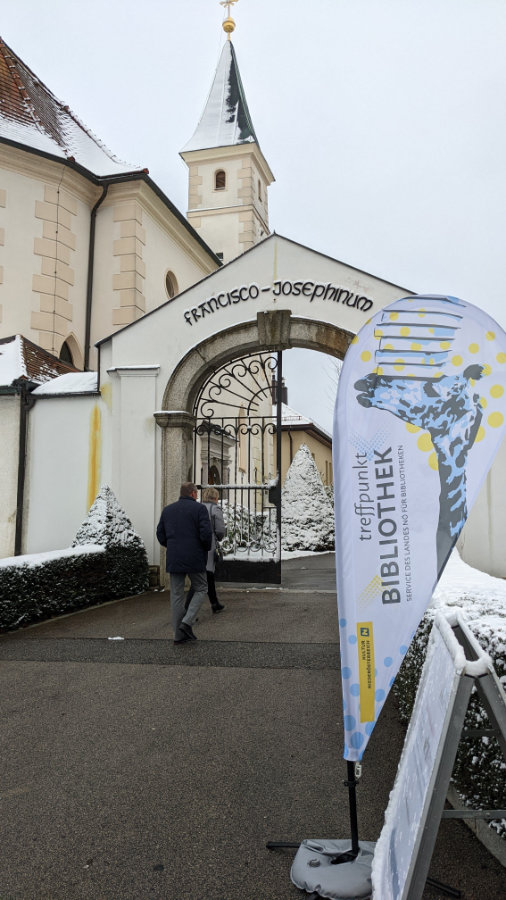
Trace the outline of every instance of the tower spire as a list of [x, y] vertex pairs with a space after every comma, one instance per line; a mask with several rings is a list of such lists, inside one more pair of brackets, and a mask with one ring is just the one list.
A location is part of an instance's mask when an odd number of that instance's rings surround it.
[[224, 20], [222, 24], [223, 29], [227, 35], [227, 40], [231, 41], [231, 34], [235, 29], [235, 23], [234, 19], [230, 16], [230, 7], [239, 0], [220, 0], [220, 5], [226, 8], [226, 14], [227, 16]]
[[189, 168], [188, 219], [206, 241], [226, 263], [269, 235], [267, 190], [274, 177], [258, 143], [246, 100], [233, 43], [229, 38], [236, 26], [230, 15], [230, 6], [238, 0], [221, 0], [220, 4], [225, 8], [223, 26], [228, 38], [223, 44], [219, 61], [204, 109], [193, 135], [180, 153]]

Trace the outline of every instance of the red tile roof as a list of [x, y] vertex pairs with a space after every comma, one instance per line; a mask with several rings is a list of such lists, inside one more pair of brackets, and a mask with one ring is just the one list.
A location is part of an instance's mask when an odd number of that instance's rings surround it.
[[62, 374], [79, 372], [75, 367], [62, 361], [34, 343], [20, 335], [16, 335], [0, 339], [0, 385], [11, 386], [15, 381], [22, 380], [42, 384]]
[[63, 104], [0, 38], [0, 139], [21, 144], [33, 149], [74, 161], [99, 177], [145, 171], [138, 167], [120, 161], [98, 140], [67, 106]]

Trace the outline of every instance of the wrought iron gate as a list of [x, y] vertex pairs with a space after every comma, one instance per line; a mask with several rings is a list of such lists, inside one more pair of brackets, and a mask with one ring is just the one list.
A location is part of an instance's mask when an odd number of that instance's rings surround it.
[[217, 486], [228, 532], [223, 542], [224, 562], [217, 565], [216, 578], [220, 581], [281, 583], [281, 434], [282, 356], [281, 351], [238, 358], [215, 372], [202, 388], [194, 404], [195, 425], [194, 454], [194, 476], [202, 488]]

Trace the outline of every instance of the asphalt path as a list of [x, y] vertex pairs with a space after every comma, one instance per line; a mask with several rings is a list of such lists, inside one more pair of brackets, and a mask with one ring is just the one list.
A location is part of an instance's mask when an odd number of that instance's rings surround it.
[[[220, 592], [226, 610], [214, 616], [206, 602], [195, 628], [199, 641], [175, 647], [172, 642], [168, 593], [154, 592], [104, 605], [0, 636], [1, 683], [0, 790], [2, 837], [0, 848], [0, 900], [294, 900], [307, 897], [290, 882], [291, 851], [267, 851], [266, 841], [350, 837], [340, 698], [338, 631], [332, 555], [285, 562], [282, 588], [222, 586]], [[430, 875], [461, 890], [466, 900], [505, 900], [505, 871], [460, 821], [445, 820], [440, 827]], [[404, 736], [391, 695], [364, 754], [364, 773], [358, 789], [359, 836], [374, 841], [379, 835]], [[442, 892], [426, 887], [424, 900], [443, 898]]]

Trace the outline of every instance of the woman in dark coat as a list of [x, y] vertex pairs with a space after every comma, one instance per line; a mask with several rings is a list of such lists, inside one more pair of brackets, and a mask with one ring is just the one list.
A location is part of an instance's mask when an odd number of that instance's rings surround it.
[[[224, 605], [220, 603], [216, 593], [215, 576], [215, 559], [216, 541], [222, 539], [227, 534], [222, 511], [218, 504], [219, 494], [215, 487], [209, 487], [203, 490], [202, 497], [202, 501], [207, 510], [211, 524], [212, 534], [212, 544], [207, 556], [206, 571], [208, 590], [208, 594], [213, 613], [217, 613], [224, 609]], [[190, 603], [194, 592], [191, 588], [186, 599], [186, 606]]]

